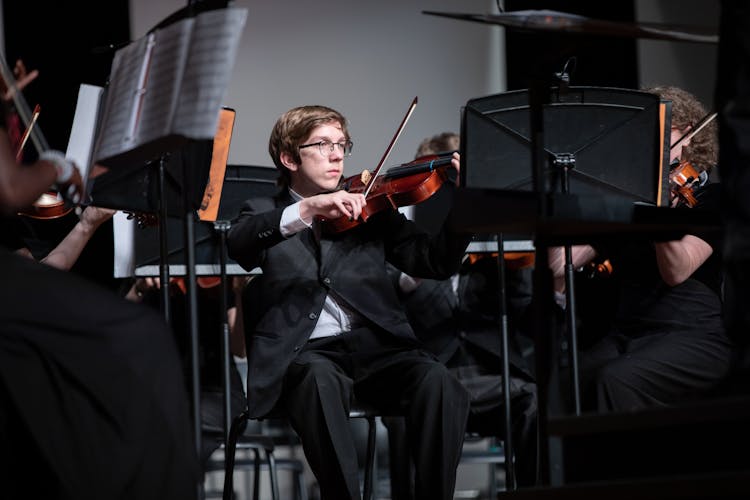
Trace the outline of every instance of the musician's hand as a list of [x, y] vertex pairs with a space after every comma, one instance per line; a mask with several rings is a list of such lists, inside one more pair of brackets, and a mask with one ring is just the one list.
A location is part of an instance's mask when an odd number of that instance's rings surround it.
[[348, 217], [352, 220], [358, 219], [366, 203], [366, 199], [362, 193], [350, 193], [344, 190], [340, 190], [335, 192], [317, 195], [303, 199], [300, 205], [300, 217], [306, 221], [312, 221], [314, 216], [318, 216], [328, 219], [336, 219], [342, 217]]
[[83, 211], [79, 222], [87, 229], [94, 230], [106, 221], [112, 218], [117, 211], [113, 209], [93, 206], [88, 206]]
[[[13, 69], [13, 73], [16, 81], [14, 83], [17, 90], [21, 91], [29, 84], [38, 77], [39, 73], [38, 70], [27, 71], [25, 65], [21, 59], [17, 60]], [[4, 101], [9, 102], [13, 100], [13, 94], [8, 84], [0, 77], [0, 89], [2, 92], [2, 97]]]
[[84, 188], [82, 179], [77, 168], [74, 168], [70, 178], [66, 181], [58, 184], [62, 197], [74, 204], [79, 204], [83, 198], [84, 194]]
[[454, 152], [452, 156], [451, 162], [452, 166], [456, 169], [456, 177], [455, 182], [456, 186], [460, 186], [460, 155], [458, 152]]
[[92, 166], [88, 176], [90, 178], [88, 179], [93, 179], [100, 175], [101, 175], [109, 171], [109, 167], [107, 167], [103, 165], [97, 163]]

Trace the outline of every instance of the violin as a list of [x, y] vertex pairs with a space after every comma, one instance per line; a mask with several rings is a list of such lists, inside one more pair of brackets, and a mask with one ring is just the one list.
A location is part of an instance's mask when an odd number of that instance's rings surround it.
[[[32, 206], [19, 211], [19, 215], [23, 215], [37, 219], [56, 219], [64, 216], [71, 212], [73, 207], [68, 205], [58, 191], [49, 190], [41, 195]], [[40, 107], [37, 103], [32, 114], [31, 119], [22, 136], [16, 154], [17, 161], [21, 161], [26, 143], [31, 134], [40, 114]]]
[[[316, 217], [316, 221], [320, 223], [323, 232], [332, 233], [342, 232], [354, 227], [367, 220], [371, 214], [381, 211], [389, 206], [389, 197], [380, 195], [376, 198], [370, 198], [370, 194], [377, 183], [381, 188], [381, 195], [383, 183], [379, 175], [385, 162], [417, 105], [419, 97], [415, 96], [402, 120], [373, 173], [365, 170], [357, 177], [346, 178], [341, 185], [342, 189], [347, 189], [351, 192], [362, 193], [368, 203], [357, 220], [350, 220], [345, 216], [335, 219], [326, 219], [322, 217]], [[370, 200], [374, 201], [370, 207]]]
[[386, 173], [372, 181], [367, 172], [344, 179], [341, 184], [341, 188], [354, 193], [366, 193], [369, 187], [369, 194], [366, 194], [367, 205], [363, 207], [360, 218], [352, 221], [346, 216], [335, 219], [320, 219], [323, 231], [329, 233], [339, 233], [350, 229], [368, 220], [371, 215], [384, 210], [417, 204], [431, 197], [442, 185], [449, 178], [446, 167], [450, 166], [453, 152], [442, 153], [418, 158], [411, 162], [388, 169]]
[[37, 219], [56, 219], [65, 216], [73, 210], [73, 207], [66, 203], [59, 193], [55, 191], [47, 191], [41, 195], [31, 207], [24, 209], [18, 212], [19, 215], [26, 216]]
[[[683, 161], [671, 168], [669, 176], [669, 182], [670, 192], [673, 202], [673, 206], [685, 206], [691, 208], [697, 204], [697, 200], [694, 194], [694, 188], [698, 186], [701, 180], [699, 172], [687, 161]], [[590, 277], [598, 276], [603, 277], [611, 276], [613, 272], [613, 268], [611, 262], [607, 259], [600, 261], [592, 261], [586, 267]]]
[[[512, 270], [518, 270], [533, 267], [535, 260], [535, 253], [532, 251], [521, 251], [517, 252], [504, 252], [503, 257], [507, 269]], [[487, 258], [498, 259], [498, 252], [493, 252], [489, 253], [483, 252], [472, 252], [467, 254], [466, 258], [470, 265], [474, 265], [481, 260]]]
[[[197, 276], [196, 280], [198, 287], [202, 289], [212, 289], [218, 286], [221, 282], [221, 276]], [[170, 284], [176, 286], [183, 294], [187, 295], [187, 284], [184, 277], [170, 277]]]
[[[0, 55], [0, 76], [12, 98], [19, 119], [26, 127], [16, 152], [16, 159], [20, 162], [27, 139], [31, 140], [39, 154], [50, 149], [46, 139], [36, 124], [40, 113], [40, 106], [36, 105], [32, 114], [22, 95], [13, 75], [4, 58]], [[59, 218], [70, 212], [74, 208], [66, 203], [61, 194], [53, 190], [49, 190], [40, 196], [38, 200], [29, 208], [19, 211], [19, 215], [24, 215], [39, 219]]]
[[680, 163], [670, 170], [669, 179], [669, 183], [670, 191], [673, 202], [673, 206], [685, 206], [692, 208], [697, 204], [697, 200], [694, 194], [694, 188], [698, 186], [701, 180], [699, 173], [689, 162], [685, 161]]

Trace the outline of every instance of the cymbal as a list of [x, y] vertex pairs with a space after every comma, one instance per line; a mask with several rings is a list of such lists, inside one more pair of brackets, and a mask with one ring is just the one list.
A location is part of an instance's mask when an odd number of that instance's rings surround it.
[[656, 39], [718, 44], [719, 36], [708, 28], [669, 25], [654, 23], [641, 23], [633, 24], [588, 18], [583, 16], [550, 10], [524, 10], [492, 14], [453, 13], [432, 11], [421, 11], [424, 14], [488, 24], [499, 25], [520, 30], [560, 32], [567, 33], [618, 36], [623, 37]]

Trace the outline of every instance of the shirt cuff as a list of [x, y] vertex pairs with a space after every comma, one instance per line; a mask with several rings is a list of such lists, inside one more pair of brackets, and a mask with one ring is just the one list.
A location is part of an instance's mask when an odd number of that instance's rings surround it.
[[299, 207], [300, 209], [300, 201], [286, 207], [283, 212], [280, 222], [280, 231], [284, 237], [288, 237], [312, 226], [300, 218]]

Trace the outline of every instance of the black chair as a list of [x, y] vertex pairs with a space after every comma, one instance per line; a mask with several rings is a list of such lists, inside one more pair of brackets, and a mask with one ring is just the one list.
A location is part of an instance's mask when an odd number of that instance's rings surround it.
[[[367, 449], [364, 470], [363, 500], [373, 500], [375, 473], [375, 460], [377, 448], [376, 437], [377, 428], [376, 419], [378, 412], [372, 408], [353, 401], [349, 414], [349, 418], [366, 418], [368, 427]], [[241, 438], [241, 433], [250, 419], [246, 410], [233, 420], [230, 430], [228, 447], [225, 451], [225, 458], [224, 462], [225, 468], [223, 500], [232, 500], [233, 488], [233, 476], [235, 465], [235, 457], [236, 449]], [[278, 488], [275, 459], [273, 455], [273, 442], [270, 437], [266, 437], [270, 442], [271, 447], [265, 449], [266, 463], [271, 477], [272, 493], [273, 500], [278, 500]], [[259, 456], [262, 439], [255, 441], [255, 437], [264, 438], [264, 436], [251, 436], [249, 446], [256, 450], [254, 492], [254, 498], [257, 500], [260, 468], [260, 460]]]
[[374, 484], [376, 474], [375, 467], [376, 461], [377, 443], [376, 439], [377, 435], [377, 426], [376, 419], [378, 412], [373, 408], [354, 402], [353, 403], [349, 413], [349, 418], [365, 418], [368, 426], [366, 455], [364, 469], [363, 500], [373, 500]]
[[494, 498], [501, 489], [508, 489], [505, 486], [501, 488], [502, 484], [498, 484], [497, 477], [497, 468], [502, 467], [505, 474], [507, 475], [507, 468], [505, 468], [505, 458], [504, 443], [497, 438], [481, 436], [473, 433], [466, 433], [465, 444], [474, 443], [488, 440], [488, 446], [484, 449], [471, 449], [465, 446], [462, 452], [459, 463], [461, 465], [485, 464], [489, 466], [489, 472], [487, 490], [488, 498]]
[[[275, 457], [273, 456], [274, 444], [272, 438], [260, 434], [244, 435], [243, 433], [248, 421], [248, 415], [246, 410], [234, 419], [230, 428], [227, 445], [225, 446], [224, 469], [225, 473], [223, 495], [223, 500], [232, 500], [234, 492], [233, 477], [237, 446], [245, 447], [254, 450], [255, 458], [253, 464], [255, 473], [254, 478], [253, 496], [254, 500], [259, 500], [261, 462], [264, 460], [268, 470], [271, 487], [271, 495], [273, 500], [279, 500], [279, 491]], [[264, 454], [265, 459], [261, 458]]]

